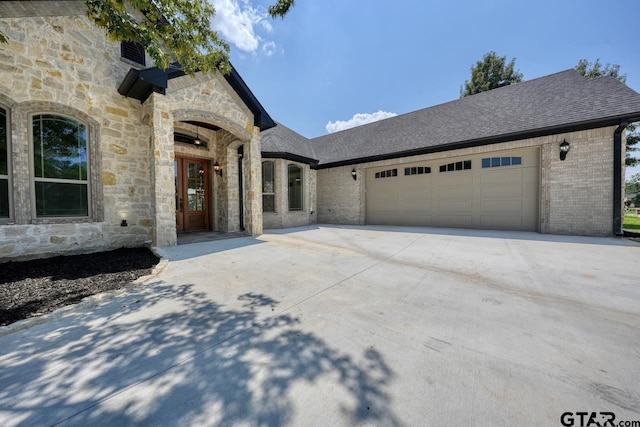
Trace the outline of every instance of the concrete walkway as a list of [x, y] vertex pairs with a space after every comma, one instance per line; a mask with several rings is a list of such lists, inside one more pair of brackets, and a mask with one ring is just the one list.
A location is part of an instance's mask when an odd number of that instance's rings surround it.
[[420, 228], [325, 226], [272, 232], [261, 236], [161, 248], [171, 262], [159, 276], [136, 288], [75, 309], [44, 323], [0, 337], [0, 425], [157, 426], [235, 425], [559, 426], [563, 412], [613, 412], [618, 420], [640, 420], [640, 244], [623, 239], [550, 236], [536, 234]]

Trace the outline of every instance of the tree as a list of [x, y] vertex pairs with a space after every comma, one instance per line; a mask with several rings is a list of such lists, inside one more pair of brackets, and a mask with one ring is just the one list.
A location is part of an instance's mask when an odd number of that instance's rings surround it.
[[631, 195], [635, 195], [632, 201], [636, 207], [640, 207], [640, 173], [632, 176], [630, 180], [625, 183], [625, 192], [627, 196]]
[[[599, 58], [593, 63], [581, 58], [575, 68], [578, 72], [587, 79], [590, 79], [605, 76], [612, 76], [626, 85], [626, 74], [620, 74], [620, 65], [616, 64], [607, 64], [603, 66]], [[636, 122], [628, 125], [626, 129], [627, 133], [626, 142], [626, 151], [625, 164], [632, 167], [640, 164], [640, 159], [633, 157], [632, 154], [640, 149], [636, 146], [640, 141], [640, 129]]]
[[492, 51], [484, 55], [483, 61], [477, 61], [476, 65], [471, 68], [471, 81], [465, 81], [464, 87], [461, 90], [461, 98], [482, 92], [520, 82], [523, 80], [523, 75], [519, 72], [515, 70], [515, 58], [508, 63], [505, 56], [501, 57]]
[[[206, 0], [86, 0], [87, 15], [97, 26], [104, 29], [111, 40], [141, 42], [158, 67], [166, 70], [174, 60], [179, 62], [186, 73], [217, 71], [228, 73], [231, 68], [229, 60], [229, 44], [219, 37], [218, 32], [211, 29], [211, 20], [215, 14], [215, 8]], [[295, 4], [295, 0], [278, 0], [268, 8], [272, 18], [284, 17]], [[7, 36], [0, 31], [0, 43], [7, 42]]]

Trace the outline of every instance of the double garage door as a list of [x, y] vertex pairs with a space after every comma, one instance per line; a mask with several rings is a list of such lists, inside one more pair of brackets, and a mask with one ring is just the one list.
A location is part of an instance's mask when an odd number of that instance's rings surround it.
[[366, 169], [366, 219], [368, 224], [407, 225], [534, 231], [538, 230], [539, 171], [539, 149], [528, 149], [496, 152], [470, 156], [417, 162]]

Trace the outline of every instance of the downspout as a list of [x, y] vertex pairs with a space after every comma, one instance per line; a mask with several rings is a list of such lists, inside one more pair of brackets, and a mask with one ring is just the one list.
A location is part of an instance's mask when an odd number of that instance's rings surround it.
[[628, 125], [628, 120], [622, 120], [614, 132], [614, 163], [613, 171], [614, 175], [613, 184], [613, 231], [616, 236], [623, 236], [622, 199], [622, 133]]
[[244, 216], [244, 199], [243, 176], [244, 171], [243, 168], [243, 151], [244, 146], [243, 145], [238, 148], [238, 178], [239, 192], [238, 190], [239, 198], [239, 223], [241, 231], [245, 231]]

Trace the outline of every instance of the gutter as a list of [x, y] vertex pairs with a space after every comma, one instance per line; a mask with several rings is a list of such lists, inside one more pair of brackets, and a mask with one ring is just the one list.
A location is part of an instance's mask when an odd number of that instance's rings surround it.
[[628, 125], [629, 121], [626, 119], [620, 121], [619, 125], [614, 132], [614, 137], [613, 146], [614, 151], [613, 168], [614, 172], [613, 181], [613, 232], [615, 236], [623, 236], [623, 218], [622, 214], [623, 210], [622, 203], [622, 163], [624, 160], [622, 157], [622, 133]]
[[[501, 135], [485, 137], [480, 138], [406, 150], [397, 152], [392, 152], [375, 155], [358, 157], [345, 160], [332, 161], [324, 163], [321, 159], [317, 169], [326, 169], [336, 167], [352, 165], [419, 155], [476, 147], [517, 140], [540, 137], [558, 134], [593, 129], [621, 124], [625, 120], [629, 122], [636, 120], [628, 120], [626, 116], [616, 116], [598, 120], [591, 120], [565, 125], [554, 126], [526, 131], [515, 132]], [[319, 137], [312, 140], [312, 147], [317, 140], [321, 140], [324, 137]]]
[[306, 164], [310, 165], [311, 169], [316, 169], [318, 164], [318, 160], [303, 156], [287, 152], [281, 152], [261, 151], [261, 158], [279, 159], [283, 159]]

